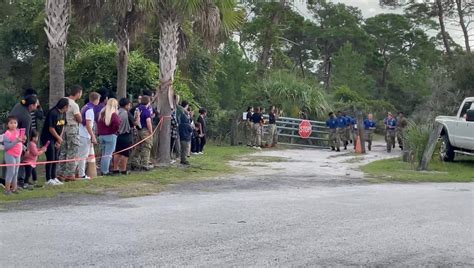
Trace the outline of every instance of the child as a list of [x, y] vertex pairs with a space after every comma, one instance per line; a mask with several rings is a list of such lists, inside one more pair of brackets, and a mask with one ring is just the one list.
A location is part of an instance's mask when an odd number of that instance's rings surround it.
[[14, 166], [6, 166], [5, 187], [5, 194], [9, 195], [13, 193], [17, 194], [17, 178], [18, 174], [19, 166], [14, 164], [19, 164], [23, 148], [23, 143], [25, 139], [25, 135], [24, 134], [20, 136], [20, 132], [17, 128], [18, 124], [16, 117], [10, 115], [7, 119], [7, 130], [4, 134], [4, 146], [5, 152], [4, 156], [6, 164], [13, 164]]
[[25, 167], [25, 183], [23, 188], [30, 189], [28, 183], [29, 185], [29, 179], [31, 175], [32, 177], [34, 187], [41, 187], [37, 183], [36, 163], [39, 156], [46, 152], [47, 148], [47, 144], [40, 149], [38, 149], [38, 142], [39, 138], [38, 134], [36, 130], [32, 129], [30, 136], [30, 141], [27, 148], [28, 148], [23, 160], [24, 163], [29, 163]]

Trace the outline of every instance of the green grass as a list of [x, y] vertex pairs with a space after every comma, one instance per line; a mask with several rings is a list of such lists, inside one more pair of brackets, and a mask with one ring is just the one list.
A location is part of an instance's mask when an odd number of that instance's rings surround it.
[[385, 182], [389, 181], [406, 182], [474, 182], [474, 159], [467, 157], [458, 157], [455, 163], [447, 163], [437, 160], [433, 160], [429, 165], [429, 171], [416, 171], [410, 163], [403, 162], [400, 158], [388, 159], [376, 161], [361, 167], [362, 170], [375, 182]]
[[[156, 193], [162, 190], [164, 186], [174, 183], [197, 180], [234, 172], [238, 170], [237, 168], [230, 166], [228, 162], [243, 155], [253, 152], [250, 148], [242, 147], [218, 146], [206, 146], [206, 155], [194, 156], [190, 158], [191, 166], [189, 167], [174, 166], [159, 168], [149, 172], [145, 172], [133, 173], [127, 176], [105, 177], [96, 178], [90, 181], [69, 182], [62, 186], [45, 187], [31, 191], [23, 191], [18, 195], [6, 196], [0, 193], [0, 205], [12, 202], [26, 200], [36, 198], [52, 198], [62, 194], [101, 194], [110, 193], [115, 194], [120, 197], [126, 197], [141, 196]], [[44, 181], [44, 171], [37, 174]]]

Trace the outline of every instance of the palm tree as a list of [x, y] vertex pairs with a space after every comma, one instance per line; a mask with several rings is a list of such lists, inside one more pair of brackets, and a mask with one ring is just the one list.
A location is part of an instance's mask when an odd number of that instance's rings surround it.
[[155, 0], [155, 8], [158, 19], [158, 26], [160, 31], [159, 48], [160, 85], [157, 89], [158, 103], [158, 107], [163, 120], [159, 134], [159, 144], [158, 149], [159, 163], [167, 165], [170, 161], [170, 120], [171, 112], [174, 107], [173, 98], [174, 93], [172, 85], [174, 80], [174, 76], [177, 66], [177, 61], [181, 29], [183, 23], [187, 20], [191, 20], [197, 33], [202, 35], [202, 38], [205, 44], [210, 45], [215, 44], [216, 39], [222, 30], [227, 33], [239, 25], [242, 17], [240, 12], [235, 11], [237, 4], [235, 0]]
[[130, 39], [145, 29], [146, 22], [148, 17], [146, 13], [152, 11], [153, 5], [153, 0], [116, 0], [112, 1], [108, 0], [75, 0], [73, 6], [76, 14], [81, 24], [86, 25], [93, 25], [99, 22], [100, 19], [107, 14], [112, 14], [113, 19], [115, 20], [116, 28], [117, 58], [117, 94], [119, 98], [126, 97], [127, 93], [127, 78], [130, 43]]
[[44, 29], [48, 38], [49, 50], [49, 80], [49, 104], [52, 105], [65, 95], [64, 64], [64, 60], [67, 43], [67, 35], [69, 26], [70, 10], [70, 0], [46, 0], [46, 5], [45, 9], [47, 17], [45, 19], [46, 26]]

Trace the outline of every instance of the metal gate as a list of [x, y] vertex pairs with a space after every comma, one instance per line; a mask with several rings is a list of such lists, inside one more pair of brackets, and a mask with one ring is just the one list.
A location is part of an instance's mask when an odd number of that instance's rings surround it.
[[[307, 120], [312, 124], [312, 133], [310, 137], [304, 139], [299, 136], [299, 126], [303, 119], [294, 118], [286, 117], [279, 117], [276, 121], [278, 136], [278, 143], [281, 144], [296, 146], [316, 148], [329, 148], [329, 141], [328, 136], [329, 132], [325, 122], [311, 120]], [[263, 129], [264, 135], [264, 140], [268, 133], [268, 126], [269, 125], [265, 124]], [[263, 116], [267, 121], [268, 115]]]

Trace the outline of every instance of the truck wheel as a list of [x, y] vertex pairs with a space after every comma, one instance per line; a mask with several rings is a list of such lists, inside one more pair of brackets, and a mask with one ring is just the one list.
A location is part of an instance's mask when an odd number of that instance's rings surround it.
[[441, 137], [440, 156], [442, 161], [451, 162], [454, 160], [455, 155], [454, 148], [451, 146], [448, 135], [444, 135]]

